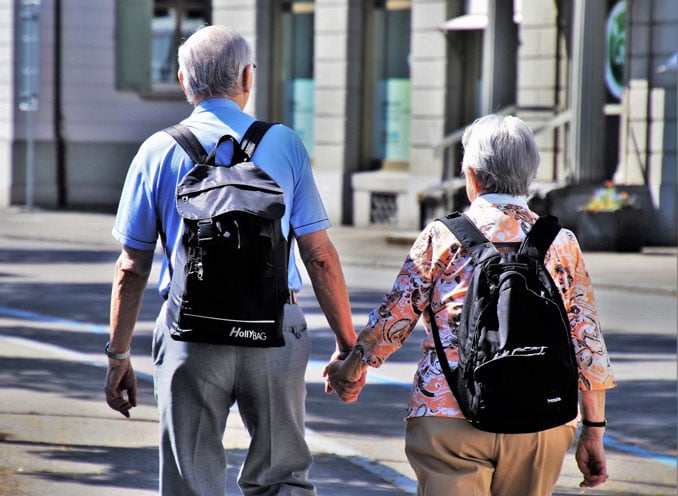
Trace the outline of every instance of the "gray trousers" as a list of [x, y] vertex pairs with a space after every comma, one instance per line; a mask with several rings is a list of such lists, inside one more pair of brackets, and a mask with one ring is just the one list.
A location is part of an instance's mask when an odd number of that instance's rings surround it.
[[285, 307], [284, 326], [285, 346], [278, 348], [256, 348], [177, 342], [170, 337], [161, 312], [154, 334], [153, 355], [155, 367], [155, 389], [160, 419], [160, 494], [164, 496], [224, 496], [226, 492], [226, 455], [222, 442], [230, 407], [236, 402], [243, 421], [251, 437], [249, 448], [237, 482], [245, 496], [313, 496], [317, 493], [307, 477], [313, 459], [304, 438], [305, 388], [305, 371], [310, 355], [310, 342], [303, 313], [299, 306], [289, 304]]

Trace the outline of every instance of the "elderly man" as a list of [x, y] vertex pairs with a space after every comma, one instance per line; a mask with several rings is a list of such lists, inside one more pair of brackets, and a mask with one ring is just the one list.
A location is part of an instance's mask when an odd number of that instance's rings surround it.
[[[315, 495], [315, 489], [307, 478], [312, 458], [304, 438], [305, 369], [310, 355], [310, 343], [304, 316], [293, 295], [301, 288], [300, 274], [290, 255], [289, 276], [290, 302], [285, 305], [283, 325], [285, 342], [284, 347], [257, 348], [176, 341], [171, 338], [166, 320], [167, 302], [162, 306], [153, 337], [156, 393], [160, 420], [160, 491], [162, 495], [225, 495], [226, 460], [222, 442], [230, 407], [237, 401], [240, 414], [252, 439], [238, 482], [245, 495]], [[194, 164], [167, 132], [157, 132], [142, 144], [129, 169], [112, 234], [124, 245], [116, 266], [112, 292], [110, 341], [105, 348], [110, 361], [104, 389], [109, 406], [127, 417], [136, 403], [136, 381], [129, 355], [131, 339], [152, 264], [154, 246], [161, 233], [166, 255], [160, 276], [159, 291], [166, 298], [181, 241], [181, 220], [175, 206], [176, 185]], [[355, 341], [347, 292], [337, 253], [326, 232], [330, 225], [311, 172], [308, 154], [293, 130], [277, 124], [269, 129], [254, 152], [253, 161], [283, 188], [286, 205], [281, 227], [286, 237], [294, 235], [318, 300], [336, 337], [336, 349], [331, 360], [346, 357]], [[243, 111], [251, 94], [254, 68], [250, 47], [243, 37], [227, 27], [212, 26], [198, 30], [179, 48], [179, 82], [194, 110], [183, 122], [208, 152], [222, 135], [229, 134], [239, 140], [255, 119]], [[230, 147], [219, 147], [218, 163], [230, 163]]]

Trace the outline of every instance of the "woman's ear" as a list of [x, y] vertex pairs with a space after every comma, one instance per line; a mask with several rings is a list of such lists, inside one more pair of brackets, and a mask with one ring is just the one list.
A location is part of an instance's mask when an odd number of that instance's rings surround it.
[[480, 191], [480, 187], [477, 176], [475, 172], [471, 167], [465, 166], [464, 169], [464, 174], [466, 182], [466, 189], [467, 197], [471, 203], [479, 195]]

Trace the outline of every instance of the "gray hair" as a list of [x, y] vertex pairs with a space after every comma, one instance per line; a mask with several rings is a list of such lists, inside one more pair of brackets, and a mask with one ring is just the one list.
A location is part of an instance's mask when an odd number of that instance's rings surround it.
[[183, 82], [188, 102], [195, 104], [198, 100], [218, 96], [232, 95], [236, 89], [244, 69], [247, 65], [251, 64], [251, 49], [248, 43], [239, 33], [225, 26], [208, 26], [198, 30], [193, 34], [178, 49], [178, 60], [179, 68], [183, 75]]
[[540, 158], [533, 134], [527, 125], [517, 117], [492, 114], [476, 119], [465, 131], [462, 138], [463, 151], [462, 172], [471, 167], [475, 173], [483, 193], [502, 193], [516, 195], [528, 195], [529, 187], [536, 175]]

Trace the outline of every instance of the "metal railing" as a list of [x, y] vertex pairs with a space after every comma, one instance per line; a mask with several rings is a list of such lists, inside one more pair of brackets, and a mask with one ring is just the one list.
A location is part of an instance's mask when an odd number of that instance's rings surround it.
[[[457, 150], [467, 125], [447, 135], [434, 149], [434, 156], [439, 157], [444, 156], [444, 165], [441, 181], [419, 192], [418, 197], [421, 229], [430, 220], [449, 211], [461, 209], [467, 203], [464, 191], [465, 181], [457, 172], [456, 167], [460, 160]], [[546, 122], [534, 128], [533, 132], [535, 137], [550, 132], [554, 132], [553, 145], [553, 168], [551, 172], [552, 183], [558, 184], [565, 183], [570, 174], [568, 160], [562, 154], [566, 153], [567, 130], [572, 118], [572, 111], [568, 109], [559, 112], [554, 108], [534, 107], [519, 107], [512, 105], [500, 109], [497, 113], [503, 115], [517, 114], [521, 112], [529, 112], [538, 113], [543, 112], [556, 113]]]

